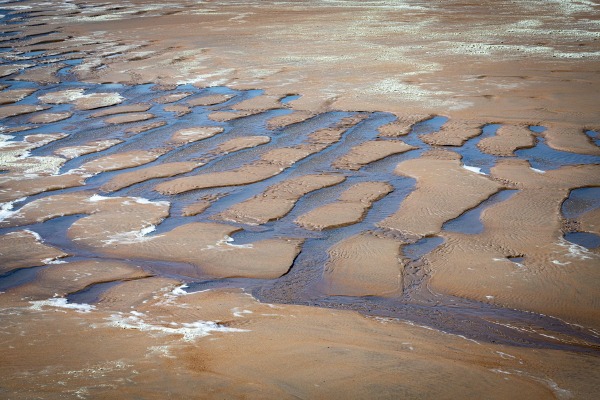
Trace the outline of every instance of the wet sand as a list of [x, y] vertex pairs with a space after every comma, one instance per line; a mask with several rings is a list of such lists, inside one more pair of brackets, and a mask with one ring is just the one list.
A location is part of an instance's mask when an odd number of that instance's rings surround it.
[[10, 398], [90, 398], [178, 396], [188, 398], [593, 398], [600, 389], [600, 312], [600, 231], [598, 191], [600, 184], [600, 116], [597, 105], [600, 40], [594, 2], [443, 2], [224, 2], [72, 2], [56, 4], [29, 0], [0, 4], [0, 342], [2, 349], [0, 391]]

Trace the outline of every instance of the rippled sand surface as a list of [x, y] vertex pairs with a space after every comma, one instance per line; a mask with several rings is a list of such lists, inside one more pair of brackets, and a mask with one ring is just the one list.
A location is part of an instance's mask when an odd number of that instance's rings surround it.
[[0, 279], [0, 393], [7, 398], [328, 398], [593, 398], [600, 389], [600, 148], [598, 3], [589, 1], [424, 2], [418, 1], [211, 1], [45, 2], [28, 0], [0, 3]]

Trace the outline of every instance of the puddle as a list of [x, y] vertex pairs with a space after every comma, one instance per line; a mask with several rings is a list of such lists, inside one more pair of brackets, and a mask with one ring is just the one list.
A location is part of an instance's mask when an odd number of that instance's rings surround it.
[[280, 101], [282, 104], [286, 104], [292, 101], [299, 99], [302, 96], [298, 95], [288, 95], [280, 100]]
[[413, 126], [409, 135], [417, 135], [433, 133], [439, 131], [444, 124], [450, 119], [443, 116], [435, 116], [431, 118], [417, 123]]
[[104, 282], [95, 284], [88, 287], [80, 291], [69, 294], [66, 298], [68, 303], [85, 304], [94, 304], [100, 299], [102, 294], [106, 291], [122, 283], [122, 281], [112, 281], [110, 282]]
[[592, 233], [584, 232], [569, 232], [564, 235], [564, 239], [571, 243], [576, 244], [591, 250], [596, 249], [600, 247], [600, 236]]
[[600, 164], [600, 156], [587, 155], [567, 152], [556, 150], [551, 148], [546, 144], [546, 140], [542, 137], [536, 137], [537, 143], [533, 148], [517, 150], [515, 153], [518, 158], [528, 160], [532, 168], [538, 169], [543, 171], [557, 169], [566, 165], [589, 164]]
[[481, 215], [484, 210], [496, 204], [509, 199], [519, 191], [517, 190], [502, 190], [481, 203], [476, 207], [464, 213], [458, 217], [445, 223], [442, 227], [443, 230], [448, 231], [457, 232], [465, 234], [478, 234], [483, 232], [484, 227], [480, 220]]
[[431, 237], [426, 237], [421, 239], [414, 243], [403, 246], [403, 250], [404, 256], [414, 261], [419, 259], [425, 255], [429, 253], [439, 246], [444, 242], [443, 238], [435, 236]]
[[561, 207], [562, 216], [567, 219], [576, 219], [588, 212], [600, 207], [600, 187], [590, 187], [588, 188], [584, 188], [576, 189], [571, 191], [568, 198], [564, 201]]

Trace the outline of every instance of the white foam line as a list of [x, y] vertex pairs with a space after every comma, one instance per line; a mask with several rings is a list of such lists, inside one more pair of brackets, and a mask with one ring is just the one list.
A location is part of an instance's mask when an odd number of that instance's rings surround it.
[[542, 174], [546, 173], [546, 171], [538, 169], [531, 167], [530, 168], [531, 170], [537, 173]]
[[68, 303], [66, 298], [50, 298], [52, 299], [37, 301], [31, 301], [30, 304], [32, 304], [29, 308], [33, 310], [41, 311], [43, 307], [47, 306], [50, 307], [72, 309], [78, 312], [84, 313], [88, 313], [95, 309], [95, 306], [89, 304], [81, 303]]
[[[246, 330], [226, 327], [215, 322], [211, 321], [198, 321], [190, 323], [181, 323], [181, 327], [170, 327], [159, 325], [155, 325], [145, 322], [140, 316], [138, 312], [137, 315], [131, 315], [113, 314], [109, 319], [111, 326], [117, 327], [123, 329], [133, 329], [142, 331], [162, 333], [168, 335], [181, 335], [184, 341], [192, 341], [197, 338], [208, 336], [213, 332], [249, 332]], [[171, 325], [180, 325], [176, 323]]]
[[488, 175], [481, 171], [481, 168], [472, 166], [465, 165], [463, 164], [462, 166], [463, 168], [481, 175]]

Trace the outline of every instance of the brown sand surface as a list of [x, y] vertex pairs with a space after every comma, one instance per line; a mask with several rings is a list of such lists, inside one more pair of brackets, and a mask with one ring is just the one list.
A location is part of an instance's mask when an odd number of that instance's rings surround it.
[[587, 212], [579, 218], [581, 231], [586, 232], [595, 233], [596, 235], [600, 234], [600, 208]]
[[44, 300], [55, 297], [64, 297], [69, 294], [82, 290], [93, 284], [108, 282], [145, 278], [150, 275], [144, 272], [141, 268], [133, 265], [119, 262], [88, 260], [90, 261], [79, 261], [53, 265], [39, 272], [34, 282], [20, 286], [7, 292], [6, 294], [24, 301]]
[[307, 111], [295, 111], [289, 114], [278, 116], [272, 118], [267, 121], [267, 125], [270, 129], [274, 129], [281, 128], [297, 123], [304, 121], [313, 117], [315, 114], [311, 112]]
[[164, 111], [168, 112], [172, 112], [176, 114], [178, 116], [182, 116], [191, 113], [192, 111], [190, 107], [183, 105], [167, 105], [164, 107]]
[[59, 113], [45, 113], [37, 114], [33, 116], [29, 119], [29, 122], [35, 124], [44, 124], [56, 122], [64, 120], [70, 118], [73, 114], [70, 112], [61, 112]]
[[102, 151], [110, 148], [114, 146], [123, 142], [122, 140], [118, 139], [108, 139], [104, 140], [100, 140], [88, 142], [85, 144], [77, 146], [64, 147], [57, 150], [54, 153], [68, 159], [73, 159], [83, 155], [89, 154]]
[[500, 156], [513, 156], [516, 150], [524, 148], [532, 148], [535, 144], [534, 136], [531, 131], [525, 126], [508, 126], [504, 125], [499, 128], [495, 136], [482, 139], [477, 145], [481, 151], [490, 154]]
[[15, 103], [23, 99], [36, 91], [36, 89], [16, 89], [12, 90], [3, 90], [0, 94], [0, 105]]
[[[162, 398], [166, 393], [191, 398], [237, 397], [254, 398], [298, 398], [372, 397], [374, 387], [378, 388], [376, 398], [407, 397], [443, 398], [461, 396], [467, 387], [472, 396], [494, 399], [564, 398], [568, 396], [590, 397], [598, 388], [592, 373], [597, 367], [597, 358], [553, 351], [510, 348], [499, 345], [474, 343], [459, 337], [393, 320], [377, 320], [354, 313], [299, 306], [273, 306], [256, 302], [253, 298], [237, 291], [219, 290], [181, 296], [171, 294], [175, 283], [151, 278], [124, 283], [111, 290], [95, 311], [79, 312], [41, 302], [9, 309], [13, 323], [3, 329], [1, 339], [6, 348], [2, 365], [3, 386], [15, 394], [27, 389], [27, 395], [18, 397], [70, 395], [92, 397], [134, 396], [141, 393], [147, 398]], [[434, 343], [444, 343], [442, 354]], [[267, 353], [263, 343], [269, 343], [270, 349]], [[210, 325], [206, 321], [216, 321], [221, 323]]]
[[146, 164], [155, 160], [165, 152], [161, 150], [143, 151], [145, 150], [134, 150], [132, 151], [124, 152], [106, 156], [87, 162], [77, 169], [83, 173], [92, 174], [129, 168]]
[[238, 186], [261, 181], [277, 175], [297, 162], [313, 153], [305, 148], [279, 148], [268, 152], [262, 155], [260, 159], [252, 163], [247, 164], [239, 168], [227, 171], [202, 174], [188, 177], [179, 178], [159, 184], [154, 188], [159, 192], [165, 194], [177, 194], [197, 189], [231, 186]]
[[225, 122], [259, 113], [259, 111], [218, 111], [210, 114], [209, 119], [216, 122]]
[[458, 216], [467, 210], [476, 206], [500, 189], [501, 185], [488, 178], [463, 168], [457, 154], [449, 152], [448, 159], [441, 159], [425, 156], [398, 164], [395, 171], [397, 174], [412, 177], [417, 180], [416, 188], [401, 204], [397, 211], [377, 224], [383, 228], [395, 230], [409, 236], [421, 237], [438, 233], [441, 229], [443, 223]]
[[[25, 0], [2, 3], [0, 79], [0, 316], [0, 391], [6, 398], [397, 398], [586, 399], [598, 396], [600, 251], [565, 241], [563, 234], [572, 231], [599, 233], [598, 208], [567, 221], [560, 208], [573, 189], [600, 186], [597, 136], [585, 132], [600, 127], [598, 107], [600, 43], [596, 1], [286, 1], [189, 1], [153, 3], [148, 0], [44, 2]], [[209, 124], [217, 120], [229, 134], [213, 137], [211, 146], [165, 143], [178, 129]], [[128, 128], [85, 119], [90, 116], [127, 121], [151, 108], [150, 102], [169, 104], [152, 109], [157, 120]], [[504, 200], [488, 204], [477, 217], [466, 213], [503, 188], [515, 190]], [[437, 132], [421, 133], [428, 124], [414, 125], [436, 115], [449, 118]], [[235, 211], [235, 222], [269, 224], [240, 227], [210, 220]], [[393, 153], [402, 160], [393, 172], [389, 162], [362, 168]], [[78, 160], [78, 156], [106, 150], [123, 142], [123, 151]], [[476, 142], [485, 125], [502, 124], [496, 135]], [[459, 227], [482, 229], [462, 234], [444, 223], [460, 216]], [[99, 197], [100, 189], [123, 190], [122, 197]], [[418, 258], [412, 253], [438, 240], [442, 243]], [[170, 178], [205, 162], [206, 166], [191, 176]], [[296, 203], [303, 227], [332, 230], [316, 232], [294, 225]], [[47, 117], [67, 112], [74, 115], [65, 123]], [[267, 150], [259, 148], [221, 158], [225, 154], [269, 143]], [[301, 97], [283, 105], [280, 100], [292, 93]], [[82, 165], [60, 176], [61, 166]], [[332, 174], [332, 164], [344, 170], [344, 176]], [[530, 133], [529, 126], [546, 127], [542, 133]], [[38, 101], [24, 98], [39, 89]], [[536, 150], [514, 153], [535, 143]], [[343, 179], [349, 188], [339, 195]], [[544, 142], [555, 151], [549, 157]], [[452, 146], [453, 153], [435, 147]]]
[[158, 165], [140, 169], [130, 172], [126, 172], [118, 175], [102, 186], [101, 185], [101, 190], [109, 192], [115, 191], [138, 183], [147, 181], [152, 179], [170, 177], [192, 171], [203, 164], [196, 162], [175, 162], [173, 163], [163, 163]]
[[187, 92], [182, 92], [180, 93], [174, 93], [165, 95], [154, 99], [154, 102], [161, 104], [167, 104], [176, 102], [190, 96], [193, 93]]
[[142, 133], [147, 131], [161, 127], [166, 125], [168, 123], [165, 121], [156, 121], [150, 123], [132, 127], [125, 130], [126, 133], [135, 135], [136, 134]]
[[451, 120], [442, 126], [441, 131], [420, 136], [420, 139], [426, 143], [431, 145], [444, 146], [461, 146], [468, 140], [479, 135], [484, 124], [480, 121], [456, 120]]
[[271, 138], [268, 136], [245, 136], [231, 139], [219, 145], [214, 151], [215, 154], [226, 154], [245, 149], [250, 148], [269, 143]]
[[394, 154], [399, 154], [416, 148], [407, 144], [399, 140], [377, 140], [363, 143], [350, 149], [350, 151], [345, 155], [336, 160], [332, 165], [335, 169], [357, 170], [372, 162], [377, 161]]
[[235, 205], [215, 217], [219, 219], [252, 225], [260, 225], [281, 218], [291, 211], [297, 201], [303, 196], [313, 191], [338, 184], [346, 179], [340, 175], [305, 175], [303, 176], [283, 181], [270, 187], [264, 192], [250, 199]]
[[400, 257], [400, 243], [396, 240], [378, 236], [371, 233], [363, 233], [344, 240], [329, 249], [329, 260], [325, 266], [324, 279], [325, 291], [331, 295], [356, 296], [397, 296], [402, 293], [403, 279], [403, 264]]
[[563, 124], [551, 124], [543, 134], [547, 138], [549, 146], [559, 150], [585, 154], [600, 155], [600, 147], [594, 145], [584, 132], [586, 129], [580, 126], [566, 126]]
[[219, 104], [231, 99], [232, 95], [226, 95], [216, 94], [214, 95], [210, 95], [194, 98], [187, 100], [187, 104], [193, 107], [196, 106], [207, 106]]
[[171, 137], [170, 141], [176, 144], [183, 144], [197, 141], [209, 138], [224, 131], [223, 127], [213, 126], [201, 126], [195, 127], [182, 129], [175, 132]]
[[151, 104], [146, 104], [140, 103], [142, 104], [137, 104], [118, 106], [110, 107], [97, 112], [91, 115], [92, 118], [96, 118], [118, 114], [127, 113], [132, 113], [145, 112], [151, 108]]
[[41, 106], [37, 105], [7, 105], [0, 107], [0, 119], [2, 119], [14, 116], [26, 114], [47, 109], [48, 108]]
[[0, 257], [1, 261], [0, 268], [0, 273], [3, 274], [17, 269], [43, 265], [52, 260], [69, 255], [59, 249], [41, 243], [38, 236], [31, 231], [24, 230], [13, 232], [0, 236], [0, 242], [2, 245], [0, 248]]
[[[598, 268], [599, 256], [580, 247], [570, 244], [562, 239], [560, 206], [572, 188], [600, 184], [597, 165], [565, 167], [542, 174], [532, 171], [525, 161], [510, 160], [501, 163], [492, 170], [493, 176], [512, 181], [520, 191], [512, 198], [488, 208], [481, 217], [485, 229], [483, 233], [476, 235], [464, 235], [444, 233], [447, 242], [427, 257], [432, 269], [430, 284], [434, 289], [484, 301], [488, 300], [507, 307], [534, 310], [541, 313], [557, 316], [568, 321], [598, 328], [600, 319], [596, 302], [600, 293], [600, 272]], [[524, 261], [519, 264], [510, 261], [507, 257], [525, 257]], [[533, 297], [527, 293], [537, 293]]]
[[331, 229], [350, 225], [361, 221], [373, 203], [384, 197], [393, 190], [392, 186], [383, 182], [362, 182], [354, 185], [342, 193], [336, 201], [311, 210], [297, 218], [295, 222], [306, 229], [317, 230]]
[[381, 137], [395, 137], [404, 136], [410, 133], [413, 125], [430, 117], [430, 115], [398, 115], [396, 120], [388, 124], [383, 125], [378, 128], [380, 138]]
[[123, 124], [127, 123], [145, 121], [151, 119], [155, 117], [155, 115], [150, 113], [129, 113], [124, 115], [111, 117], [106, 119], [105, 122], [109, 124]]

